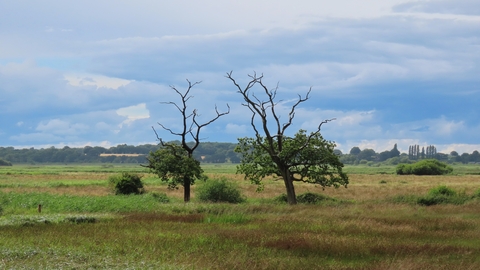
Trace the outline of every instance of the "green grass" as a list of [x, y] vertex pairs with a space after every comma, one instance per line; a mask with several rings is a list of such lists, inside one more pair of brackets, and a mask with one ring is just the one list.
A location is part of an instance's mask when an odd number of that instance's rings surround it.
[[[194, 213], [198, 206], [187, 206], [193, 213], [169, 214], [170, 205], [164, 205], [159, 212], [126, 213], [116, 218], [100, 218], [94, 223], [73, 223], [64, 221], [16, 226], [1, 226], [0, 251], [3, 267], [7, 269], [24, 267], [35, 268], [104, 268], [119, 269], [124, 268], [193, 269], [312, 269], [324, 268], [329, 269], [361, 268], [374, 269], [397, 268], [407, 269], [418, 268], [443, 269], [460, 267], [470, 269], [480, 266], [480, 260], [476, 254], [480, 253], [479, 232], [479, 216], [474, 214], [476, 207], [470, 207], [462, 211], [474, 216], [465, 219], [452, 208], [418, 209], [406, 206], [385, 205], [381, 207], [369, 205], [364, 206], [352, 205], [341, 208], [305, 206], [293, 207], [276, 205], [262, 206], [234, 206], [217, 204], [206, 206], [209, 210], [220, 214]], [[395, 214], [391, 213], [392, 206], [396, 209]]]
[[[100, 163], [79, 166], [14, 166], [0, 171], [0, 269], [320, 269], [480, 269], [480, 211], [480, 177], [474, 174], [478, 167], [459, 167], [459, 175], [436, 177], [399, 176], [389, 173], [390, 167], [351, 166], [344, 168], [351, 173], [351, 183], [348, 188], [322, 190], [312, 185], [296, 184], [297, 195], [318, 193], [330, 200], [317, 204], [302, 204], [291, 206], [273, 201], [275, 197], [285, 192], [281, 182], [268, 180], [264, 193], [255, 193], [255, 187], [235, 174], [235, 164], [206, 164], [203, 169], [209, 174], [226, 178], [237, 183], [247, 197], [247, 202], [241, 204], [203, 203], [193, 196], [191, 203], [182, 202], [182, 189], [171, 191], [153, 175], [145, 174], [143, 179], [148, 193], [143, 195], [115, 196], [106, 192], [107, 178], [114, 173], [126, 172], [145, 173], [139, 165], [127, 165], [104, 168]], [[432, 206], [418, 205], [418, 198], [427, 196], [466, 196], [470, 199], [462, 204], [443, 203]], [[448, 187], [456, 192], [448, 195], [442, 186]], [[42, 212], [38, 214], [38, 204], [42, 204]]]
[[139, 212], [154, 211], [158, 208], [159, 202], [155, 197], [149, 194], [141, 195], [131, 195], [117, 196], [113, 195], [107, 196], [84, 196], [62, 195], [43, 193], [13, 193], [15, 192], [4, 193], [0, 192], [0, 202], [3, 207], [3, 211], [5, 215], [10, 214], [32, 214], [37, 212], [38, 204], [42, 204], [42, 213], [116, 213], [137, 211]]

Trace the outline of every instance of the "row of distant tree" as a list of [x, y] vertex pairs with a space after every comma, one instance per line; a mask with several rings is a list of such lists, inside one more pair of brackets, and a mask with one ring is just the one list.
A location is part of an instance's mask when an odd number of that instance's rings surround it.
[[[123, 144], [108, 148], [97, 146], [94, 147], [88, 146], [81, 148], [73, 148], [66, 146], [62, 148], [57, 148], [53, 147], [38, 149], [33, 148], [23, 149], [16, 149], [13, 147], [0, 147], [0, 159], [14, 164], [23, 163], [111, 163], [146, 163], [146, 158], [149, 153], [158, 150], [159, 146], [151, 144], [139, 145], [137, 146]], [[199, 145], [198, 149], [195, 153], [195, 158], [203, 162], [214, 163], [222, 163], [229, 162], [236, 163], [240, 162], [240, 158], [234, 151], [236, 144], [230, 143], [218, 143], [204, 142]]]
[[337, 154], [340, 155], [340, 160], [345, 164], [362, 164], [380, 162], [385, 162], [393, 165], [401, 163], [411, 163], [409, 162], [425, 159], [436, 159], [440, 161], [451, 163], [456, 162], [467, 164], [468, 163], [480, 163], [480, 153], [476, 150], [471, 153], [464, 153], [460, 155], [455, 151], [453, 151], [448, 154], [437, 152], [436, 146], [430, 145], [425, 147], [421, 147], [418, 145], [413, 145], [409, 146], [409, 153], [402, 153], [397, 149], [397, 145], [396, 143], [391, 151], [385, 151], [377, 153], [372, 149], [364, 149], [362, 150], [358, 147], [353, 147], [348, 154], [344, 154], [337, 150]]
[[[68, 163], [146, 163], [146, 156], [151, 152], [156, 151], [159, 147], [158, 145], [148, 144], [135, 146], [131, 145], [123, 144], [108, 148], [97, 146], [94, 147], [88, 146], [81, 148], [71, 148], [67, 146], [62, 148], [57, 148], [53, 147], [38, 149], [33, 148], [25, 149], [16, 149], [12, 147], [0, 147], [0, 158], [4, 161], [3, 165], [10, 163]], [[393, 164], [406, 163], [416, 160], [433, 158], [445, 162], [476, 163], [480, 163], [480, 154], [477, 150], [469, 153], [458, 154], [455, 150], [447, 154], [437, 152], [435, 146], [431, 146], [422, 147], [415, 145], [409, 146], [409, 153], [400, 153], [396, 144], [391, 150], [376, 153], [373, 149], [361, 149], [358, 147], [353, 147], [349, 153], [343, 153], [339, 150], [335, 150], [335, 153], [340, 156], [340, 160], [345, 164], [359, 164], [385, 162], [389, 162]], [[233, 143], [201, 142], [194, 154], [196, 159], [206, 163], [223, 163], [228, 162], [235, 163], [239, 163], [241, 158], [234, 150], [237, 145]]]

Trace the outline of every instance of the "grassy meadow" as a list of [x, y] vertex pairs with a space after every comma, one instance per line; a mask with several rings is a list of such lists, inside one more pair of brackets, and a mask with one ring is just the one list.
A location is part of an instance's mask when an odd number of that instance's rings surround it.
[[[239, 204], [202, 203], [195, 198], [196, 183], [192, 188], [192, 202], [183, 203], [183, 189], [168, 190], [166, 185], [138, 165], [89, 164], [85, 165], [44, 166], [22, 165], [0, 168], [0, 269], [480, 269], [480, 166], [455, 166], [452, 176], [396, 176], [394, 167], [379, 167], [357, 166], [346, 167], [351, 183], [347, 188], [325, 188], [299, 183], [295, 185], [297, 195], [307, 192], [320, 193], [333, 199], [316, 204], [303, 204], [289, 206], [273, 199], [285, 192], [282, 181], [266, 179], [264, 192], [256, 193], [256, 187], [235, 174], [235, 166], [228, 164], [206, 164], [202, 166], [210, 178], [225, 178], [237, 184], [248, 201]], [[143, 179], [147, 193], [142, 195], [116, 196], [108, 189], [107, 177], [121, 172], [135, 172], [144, 175]], [[457, 203], [449, 203], [427, 206], [416, 203], [416, 198], [424, 196], [433, 188], [446, 185], [468, 200]], [[158, 199], [160, 193], [165, 193], [170, 202]], [[42, 204], [42, 212], [38, 212], [38, 204]]]

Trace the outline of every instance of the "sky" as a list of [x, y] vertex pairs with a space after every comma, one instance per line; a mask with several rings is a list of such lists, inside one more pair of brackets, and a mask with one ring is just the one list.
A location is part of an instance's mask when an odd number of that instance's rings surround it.
[[[298, 106], [293, 123], [285, 133], [293, 136], [300, 128], [313, 132], [324, 119], [336, 119], [321, 127], [322, 136], [337, 143], [337, 148], [346, 153], [354, 146], [379, 152], [392, 149], [395, 142], [401, 152], [408, 152], [409, 145], [435, 145], [438, 152], [449, 153], [454, 150], [460, 153], [480, 150], [480, 4], [477, 0], [338, 0], [334, 1], [312, 0], [247, 0], [241, 1], [207, 0], [202, 1], [104, 0], [65, 1], [61, 0], [29, 1], [0, 1], [0, 146], [47, 148], [52, 147], [115, 146], [119, 144], [137, 145], [158, 142], [152, 126], [163, 140], [179, 139], [160, 127], [158, 122], [174, 131], [180, 131], [181, 117], [174, 105], [164, 102], [181, 102], [173, 87], [182, 92], [187, 90], [189, 82], [201, 82], [191, 89], [188, 110], [198, 110], [200, 122], [207, 122], [215, 116], [215, 105], [221, 113], [230, 108], [230, 113], [201, 130], [200, 138], [204, 141], [235, 143], [239, 137], [250, 137], [254, 135], [250, 122], [251, 114], [242, 104], [242, 98], [226, 75], [229, 71], [242, 87], [246, 86], [252, 74], [263, 75], [263, 82], [272, 90], [277, 88], [279, 120], [286, 121], [291, 106], [311, 89], [309, 99]], [[254, 93], [261, 97], [261, 89], [253, 88]]]

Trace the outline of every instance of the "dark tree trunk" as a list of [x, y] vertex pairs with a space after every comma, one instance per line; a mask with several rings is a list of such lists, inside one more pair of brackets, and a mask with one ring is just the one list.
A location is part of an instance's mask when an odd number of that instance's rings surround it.
[[190, 194], [191, 180], [187, 177], [185, 177], [184, 180], [184, 202], [189, 202], [190, 200]]
[[289, 205], [293, 205], [297, 204], [297, 202], [294, 185], [289, 171], [287, 170], [286, 170], [282, 172], [282, 177], [283, 177], [286, 190], [287, 194], [287, 201]]

